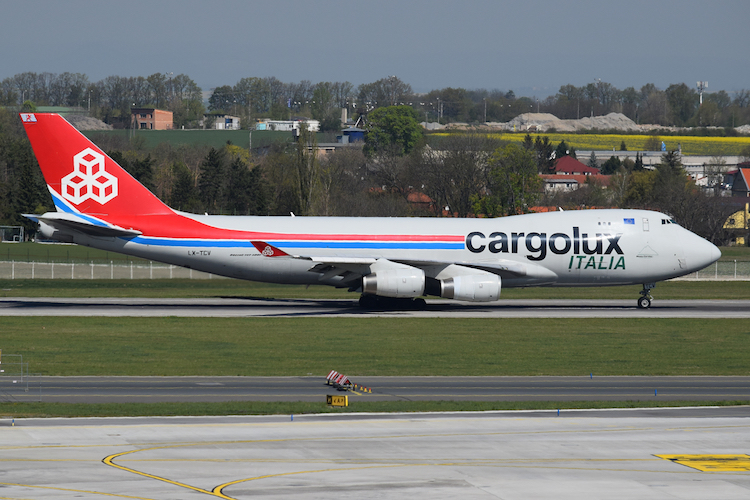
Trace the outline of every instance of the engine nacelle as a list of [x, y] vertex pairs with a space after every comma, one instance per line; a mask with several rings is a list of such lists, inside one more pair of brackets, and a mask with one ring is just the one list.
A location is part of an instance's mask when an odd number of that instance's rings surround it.
[[38, 221], [39, 227], [39, 233], [44, 239], [49, 240], [58, 241], [66, 243], [72, 243], [73, 239], [72, 235], [68, 233], [63, 233], [53, 226], [45, 222], [40, 220]]
[[420, 296], [424, 294], [425, 282], [425, 274], [421, 269], [415, 268], [400, 268], [398, 269], [383, 269], [363, 277], [362, 282], [362, 289], [364, 293], [387, 297], [400, 298], [411, 298]]
[[499, 276], [491, 274], [481, 275], [461, 275], [446, 279], [441, 281], [441, 296], [446, 298], [476, 302], [486, 302], [498, 300], [500, 296], [501, 288], [501, 281]]

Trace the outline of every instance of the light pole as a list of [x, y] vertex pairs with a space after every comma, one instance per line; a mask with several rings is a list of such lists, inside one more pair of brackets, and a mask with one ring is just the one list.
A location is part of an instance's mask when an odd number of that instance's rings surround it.
[[173, 75], [173, 72], [164, 72], [166, 73], [164, 74], [169, 76], [169, 83], [167, 91], [168, 91], [167, 100], [167, 105], [168, 107], [171, 102], [172, 88], [171, 80]]
[[697, 86], [699, 94], [699, 127], [702, 123], [701, 111], [703, 100], [703, 92], [708, 86], [708, 82], [706, 81], [698, 81]]

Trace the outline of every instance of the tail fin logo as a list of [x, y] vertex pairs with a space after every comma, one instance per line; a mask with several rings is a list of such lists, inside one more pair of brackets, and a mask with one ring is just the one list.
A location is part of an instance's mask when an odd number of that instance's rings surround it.
[[103, 205], [115, 198], [118, 193], [118, 178], [105, 171], [105, 157], [91, 148], [87, 148], [73, 157], [74, 171], [62, 178], [62, 196], [69, 201], [77, 205], [89, 199], [93, 200]]

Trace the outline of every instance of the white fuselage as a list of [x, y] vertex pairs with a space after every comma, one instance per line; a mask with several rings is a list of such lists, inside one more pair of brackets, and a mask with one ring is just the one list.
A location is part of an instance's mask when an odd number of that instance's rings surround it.
[[198, 238], [162, 238], [144, 235], [133, 238], [103, 237], [75, 234], [74, 242], [230, 277], [264, 282], [336, 285], [340, 278], [311, 270], [315, 257], [347, 259], [370, 258], [406, 263], [420, 263], [427, 276], [440, 279], [452, 273], [450, 265], [486, 266], [502, 277], [503, 286], [590, 286], [650, 283], [689, 274], [703, 268], [718, 259], [720, 252], [714, 245], [674, 223], [664, 214], [640, 210], [587, 210], [531, 214], [491, 219], [417, 218], [262, 217], [204, 216], [179, 213], [209, 227], [258, 233], [260, 239], [291, 254], [309, 257], [305, 259], [264, 258], [248, 240]]

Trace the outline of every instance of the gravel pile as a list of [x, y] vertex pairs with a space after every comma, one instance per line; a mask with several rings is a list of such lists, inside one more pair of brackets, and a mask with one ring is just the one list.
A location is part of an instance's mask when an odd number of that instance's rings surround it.
[[548, 131], [553, 129], [559, 132], [573, 132], [592, 129], [605, 130], [639, 131], [640, 127], [630, 119], [621, 113], [610, 113], [604, 116], [586, 117], [577, 120], [569, 119], [560, 119], [551, 114], [545, 113], [525, 113], [504, 124], [499, 124], [503, 129], [520, 131], [527, 130]]
[[[579, 119], [560, 119], [550, 113], [526, 113], [520, 115], [508, 122], [488, 122], [483, 126], [471, 125], [464, 123], [454, 123], [444, 126], [434, 123], [422, 123], [423, 127], [429, 130], [433, 130], [441, 128], [467, 129], [476, 128], [521, 132], [529, 131], [534, 132], [575, 132], [589, 130], [596, 130], [607, 131], [611, 130], [633, 132], [647, 134], [653, 131], [665, 130], [675, 132], [693, 130], [689, 128], [670, 127], [651, 124], [637, 124], [622, 113], [610, 113], [604, 116], [586, 117]], [[750, 135], [750, 125], [744, 125], [736, 128], [737, 132], [744, 135]]]
[[80, 115], [69, 115], [65, 117], [76, 129], [89, 131], [90, 130], [113, 130], [112, 126], [107, 124], [100, 120], [88, 116]]

